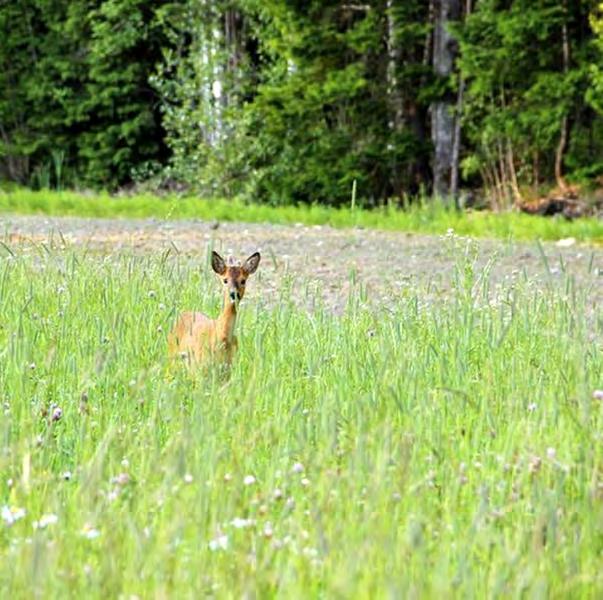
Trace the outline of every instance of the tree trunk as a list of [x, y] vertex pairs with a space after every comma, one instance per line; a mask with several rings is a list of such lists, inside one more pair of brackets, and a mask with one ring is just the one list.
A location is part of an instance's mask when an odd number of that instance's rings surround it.
[[507, 150], [506, 155], [508, 164], [510, 180], [511, 187], [513, 195], [513, 202], [515, 206], [521, 204], [522, 200], [521, 192], [519, 187], [515, 165], [515, 161], [512, 146], [510, 140], [507, 140]]
[[[387, 0], [386, 5], [387, 27], [387, 85], [388, 107], [389, 112], [388, 119], [388, 126], [390, 131], [393, 135], [400, 133], [403, 125], [403, 101], [401, 92], [398, 81], [397, 72], [401, 58], [401, 50], [398, 42], [396, 38], [396, 24], [394, 8], [394, 0]], [[390, 181], [394, 194], [401, 197], [402, 193], [399, 169], [401, 168], [394, 158], [391, 165]]]
[[[459, 83], [455, 116], [454, 134], [453, 141], [451, 165], [450, 196], [458, 203], [459, 181], [459, 166], [461, 139], [461, 128], [463, 105], [464, 98], [465, 80], [463, 76], [459, 74]], [[465, 18], [472, 13], [472, 0], [466, 0], [465, 11]]]
[[[566, 192], [568, 188], [567, 184], [563, 176], [563, 159], [567, 143], [568, 129], [568, 120], [567, 115], [563, 115], [561, 123], [561, 127], [560, 140], [557, 148], [555, 160], [555, 175], [557, 186], [562, 193]], [[569, 45], [567, 23], [564, 19], [562, 26], [562, 41], [563, 71], [566, 75], [569, 68]], [[563, 4], [564, 12], [564, 18], [567, 19], [567, 2], [564, 0]]]
[[387, 90], [390, 109], [390, 121], [389, 125], [391, 129], [397, 132], [401, 130], [403, 117], [402, 110], [402, 97], [397, 78], [397, 71], [401, 56], [401, 50], [398, 42], [396, 38], [396, 24], [394, 10], [394, 0], [387, 0], [386, 8], [387, 12], [387, 51], [388, 55], [387, 74]]
[[[455, 125], [453, 111], [455, 99], [451, 93], [446, 93], [440, 100], [432, 105], [432, 137], [434, 148], [434, 194], [440, 197], [446, 201], [450, 201], [450, 188], [453, 154], [454, 129]], [[437, 76], [445, 79], [451, 76], [457, 51], [457, 45], [449, 29], [449, 22], [460, 19], [460, 0], [437, 0], [434, 4], [434, 15], [435, 19], [434, 30], [433, 67]]]

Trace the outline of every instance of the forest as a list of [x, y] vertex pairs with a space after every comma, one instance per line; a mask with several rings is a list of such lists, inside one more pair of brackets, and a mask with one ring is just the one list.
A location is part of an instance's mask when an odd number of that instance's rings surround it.
[[597, 193], [603, 184], [603, 4], [598, 0], [21, 0], [0, 5], [0, 179], [7, 185], [61, 189], [123, 190], [143, 186], [154, 190], [191, 191], [205, 197], [237, 197], [273, 205], [308, 203], [348, 204], [352, 195], [367, 207], [437, 196], [451, 201], [475, 196], [493, 209], [504, 209], [556, 190], [563, 195]]

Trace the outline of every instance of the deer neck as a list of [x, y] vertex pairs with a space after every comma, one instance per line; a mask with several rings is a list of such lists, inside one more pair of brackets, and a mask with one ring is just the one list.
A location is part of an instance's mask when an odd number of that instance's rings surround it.
[[222, 312], [218, 318], [218, 329], [219, 337], [228, 344], [232, 342], [237, 315], [236, 304], [232, 302], [227, 294], [225, 294], [223, 308]]

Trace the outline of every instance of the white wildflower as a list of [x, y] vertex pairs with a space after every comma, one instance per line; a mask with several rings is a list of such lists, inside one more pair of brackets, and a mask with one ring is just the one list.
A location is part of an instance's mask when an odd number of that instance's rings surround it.
[[239, 529], [247, 528], [252, 526], [256, 522], [255, 521], [251, 519], [246, 519], [237, 517], [231, 521], [231, 525], [236, 528]]
[[228, 537], [225, 535], [220, 535], [214, 539], [209, 542], [208, 546], [211, 551], [224, 550], [228, 549]]
[[41, 517], [39, 521], [35, 521], [33, 524], [33, 529], [44, 529], [50, 525], [55, 525], [58, 521], [58, 516], [54, 514], [46, 514]]
[[263, 529], [263, 533], [264, 537], [268, 538], [272, 538], [274, 531], [271, 523], [267, 522], [264, 527]]
[[245, 486], [249, 486], [254, 484], [256, 481], [255, 477], [252, 475], [246, 475], [243, 482]]
[[100, 531], [97, 529], [88, 524], [85, 524], [81, 532], [84, 537], [90, 540], [98, 538], [100, 535]]
[[25, 509], [21, 508], [13, 507], [9, 507], [5, 505], [2, 508], [0, 512], [2, 520], [4, 521], [7, 526], [11, 526], [17, 521], [25, 517], [26, 513]]

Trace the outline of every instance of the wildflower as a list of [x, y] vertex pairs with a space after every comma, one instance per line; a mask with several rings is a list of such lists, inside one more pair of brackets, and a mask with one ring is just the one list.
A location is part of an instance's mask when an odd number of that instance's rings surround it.
[[533, 474], [534, 474], [539, 471], [541, 466], [542, 462], [541, 458], [538, 456], [534, 456], [530, 459], [529, 466], [529, 472]]
[[112, 478], [111, 482], [121, 486], [124, 486], [128, 484], [130, 480], [130, 475], [129, 477], [128, 473], [123, 472]]
[[155, 298], [156, 296], [156, 292], [154, 290], [150, 290], [148, 293], [148, 297], [151, 298]]
[[36, 368], [36, 364], [33, 362], [29, 364], [29, 369], [31, 370], [35, 370]]
[[603, 389], [598, 389], [593, 391], [592, 398], [596, 400], [603, 401]]
[[57, 406], [53, 409], [52, 416], [52, 421], [55, 422], [59, 421], [62, 417], [63, 416], [63, 412], [61, 408]]
[[529, 412], [533, 412], [536, 410], [537, 406], [537, 404], [535, 403], [530, 403], [527, 408]]
[[307, 478], [302, 478], [301, 481], [301, 485], [305, 487], [307, 487], [310, 483], [309, 479]]
[[237, 529], [241, 529], [251, 527], [255, 522], [254, 520], [250, 519], [245, 519], [236, 517], [236, 518], [231, 521], [231, 525]]
[[283, 498], [283, 491], [278, 488], [274, 490], [273, 495], [274, 500], [279, 500]]
[[208, 546], [211, 551], [224, 550], [228, 549], [228, 537], [225, 535], [220, 535], [214, 539], [209, 542]]
[[296, 462], [293, 466], [292, 468], [292, 472], [297, 473], [302, 473], [304, 470], [304, 466], [300, 462]]
[[26, 513], [25, 509], [13, 507], [9, 507], [5, 505], [2, 508], [0, 512], [1, 517], [7, 526], [11, 526], [17, 521], [25, 517]]
[[62, 474], [62, 478], [66, 481], [67, 481], [71, 480], [72, 476], [72, 474], [70, 470], [66, 471]]
[[127, 469], [129, 466], [129, 462], [127, 458], [123, 458], [121, 462], [121, 466], [125, 469]]
[[81, 533], [85, 538], [90, 540], [98, 538], [100, 535], [100, 531], [89, 524], [85, 524], [83, 528]]
[[184, 476], [184, 482], [187, 484], [191, 484], [193, 481], [193, 477], [190, 473], [186, 473]]
[[243, 482], [245, 486], [249, 486], [254, 484], [256, 481], [255, 477], [252, 475], [248, 475], [244, 478]]
[[271, 523], [267, 521], [263, 529], [263, 533], [264, 537], [268, 538], [268, 539], [273, 537], [274, 531]]
[[556, 452], [555, 448], [549, 447], [546, 452], [547, 456], [550, 460], [554, 460], [556, 457]]
[[56, 524], [58, 521], [58, 516], [54, 514], [46, 514], [41, 517], [39, 521], [35, 521], [33, 524], [33, 529], [44, 529], [50, 525]]

